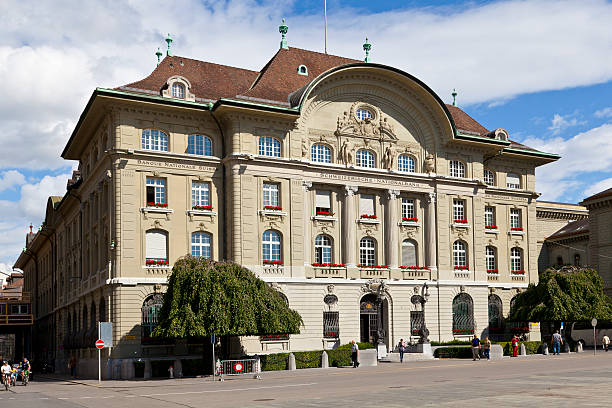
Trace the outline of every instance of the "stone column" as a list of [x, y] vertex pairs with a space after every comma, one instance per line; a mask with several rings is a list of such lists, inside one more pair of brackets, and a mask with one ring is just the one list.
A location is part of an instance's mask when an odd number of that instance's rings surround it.
[[388, 199], [386, 211], [385, 239], [387, 248], [386, 249], [387, 257], [386, 264], [392, 269], [397, 269], [399, 266], [399, 253], [398, 236], [399, 236], [397, 198], [400, 194], [399, 190], [388, 189]]
[[311, 203], [312, 203], [310, 192], [312, 185], [312, 181], [303, 181], [302, 185], [304, 192], [304, 267], [307, 268], [311, 267], [312, 259], [312, 224], [311, 217], [313, 214], [312, 207]]
[[345, 188], [342, 229], [343, 233], [342, 235], [344, 240], [344, 254], [343, 259], [348, 268], [353, 268], [357, 265], [356, 246], [356, 219], [354, 197], [355, 193], [359, 190], [357, 186], [351, 186], [347, 185]]
[[426, 241], [427, 245], [426, 250], [426, 259], [427, 265], [430, 269], [433, 272], [437, 270], [436, 245], [436, 235], [437, 231], [436, 214], [436, 193], [432, 192], [427, 195], [428, 204], [427, 209]]

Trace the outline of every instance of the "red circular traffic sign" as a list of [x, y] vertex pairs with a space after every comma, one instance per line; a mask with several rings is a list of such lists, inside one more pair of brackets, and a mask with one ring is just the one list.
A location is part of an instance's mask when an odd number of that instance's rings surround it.
[[96, 348], [100, 349], [104, 348], [104, 341], [100, 339], [95, 342], [95, 344]]
[[239, 363], [235, 363], [234, 368], [234, 369], [236, 372], [240, 372], [242, 371], [244, 367], [243, 368], [243, 364], [238, 362]]

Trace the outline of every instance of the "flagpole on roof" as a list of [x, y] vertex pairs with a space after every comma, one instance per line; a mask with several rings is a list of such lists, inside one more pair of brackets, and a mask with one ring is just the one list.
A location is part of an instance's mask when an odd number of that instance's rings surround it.
[[327, 17], [326, 4], [326, 0], [324, 0], [324, 34], [325, 50], [325, 54], [327, 54]]

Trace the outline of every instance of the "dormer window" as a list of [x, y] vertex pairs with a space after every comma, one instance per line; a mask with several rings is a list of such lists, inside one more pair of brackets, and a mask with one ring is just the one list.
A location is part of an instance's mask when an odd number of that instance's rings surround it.
[[164, 85], [161, 90], [161, 94], [163, 97], [181, 99], [188, 101], [195, 101], [195, 95], [190, 91], [192, 90], [191, 83], [185, 77], [181, 76], [173, 76], [168, 79]]
[[177, 98], [184, 99], [185, 95], [185, 88], [183, 84], [176, 82], [172, 85], [172, 97]]
[[297, 71], [299, 75], [309, 76], [308, 75], [308, 70], [306, 66], [304, 65], [300, 65]]

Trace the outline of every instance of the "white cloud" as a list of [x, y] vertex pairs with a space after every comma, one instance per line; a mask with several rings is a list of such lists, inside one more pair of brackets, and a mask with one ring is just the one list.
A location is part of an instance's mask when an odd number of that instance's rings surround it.
[[553, 118], [551, 121], [551, 125], [547, 129], [552, 131], [553, 135], [557, 135], [566, 129], [575, 126], [580, 125], [586, 123], [583, 121], [579, 121], [575, 115], [567, 115], [563, 116], [558, 114], [554, 114]]
[[23, 184], [20, 189], [20, 197], [18, 202], [4, 200], [0, 200], [0, 212], [3, 216], [0, 226], [0, 262], [11, 265], [16, 259], [21, 250], [25, 245], [25, 236], [29, 229], [30, 223], [33, 223], [36, 229], [44, 219], [48, 197], [52, 195], [63, 195], [66, 188], [66, 181], [70, 174], [62, 174], [57, 176], [46, 176], [34, 183]]
[[522, 141], [526, 144], [539, 150], [561, 154], [561, 159], [553, 163], [540, 167], [536, 171], [536, 189], [543, 193], [543, 199], [552, 200], [567, 200], [562, 197], [571, 188], [579, 188], [580, 192], [588, 190], [587, 181], [590, 173], [612, 171], [612, 128], [612, 124], [606, 124], [578, 134], [566, 140], [560, 137], [547, 139], [539, 138], [530, 138]]
[[[219, 1], [181, 0], [168, 7], [166, 2], [159, 0], [140, 2], [109, 0], [90, 2], [63, 0], [48, 2], [5, 0], [0, 5], [0, 13], [4, 18], [0, 31], [4, 44], [0, 49], [0, 93], [5, 96], [0, 102], [0, 145], [12, 148], [0, 163], [0, 167], [9, 168], [21, 160], [23, 168], [58, 168], [63, 165], [58, 156], [89, 96], [96, 86], [113, 87], [146, 77], [155, 66], [155, 51], [168, 31], [174, 35], [174, 54], [259, 70], [277, 50], [279, 41], [277, 29], [281, 17], [287, 16], [289, 45], [322, 51], [322, 18], [318, 15], [296, 15], [292, 13], [293, 1], [263, 0], [239, 0]], [[448, 101], [451, 88], [458, 88], [460, 104], [488, 102], [495, 106], [519, 94], [599, 83], [612, 79], [612, 30], [602, 30], [612, 19], [612, 4], [604, 0], [566, 1], [551, 0], [529, 1], [514, 0], [486, 4], [468, 3], [461, 8], [415, 8], [371, 14], [347, 6], [331, 10], [328, 17], [328, 39], [330, 53], [362, 59], [362, 41], [367, 34], [373, 44], [372, 60], [397, 67], [418, 76]]]
[[607, 107], [605, 108], [604, 108], [595, 112], [594, 115], [595, 116], [599, 118], [605, 118], [612, 117], [612, 107]]
[[0, 192], [6, 190], [11, 189], [15, 187], [25, 183], [25, 176], [17, 170], [10, 170], [4, 172], [0, 174]]
[[595, 183], [586, 189], [583, 194], [585, 198], [598, 193], [607, 189], [612, 188], [612, 176], [611, 178], [607, 178]]

